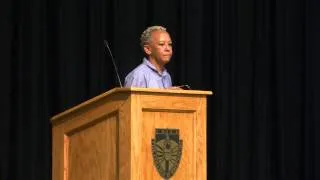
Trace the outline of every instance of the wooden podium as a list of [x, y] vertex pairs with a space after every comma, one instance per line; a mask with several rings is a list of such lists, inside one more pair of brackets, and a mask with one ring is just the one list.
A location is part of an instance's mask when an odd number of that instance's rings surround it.
[[[51, 119], [52, 125], [52, 180], [158, 180], [162, 179], [183, 180], [205, 180], [207, 175], [206, 138], [206, 95], [212, 95], [212, 91], [176, 90], [167, 90], [143, 88], [115, 88], [55, 116]], [[162, 173], [175, 172], [171, 178], [165, 178], [159, 174], [158, 168], [162, 169]]]

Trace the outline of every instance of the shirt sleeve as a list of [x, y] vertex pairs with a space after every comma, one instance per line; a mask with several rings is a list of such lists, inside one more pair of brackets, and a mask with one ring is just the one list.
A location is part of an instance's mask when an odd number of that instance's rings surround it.
[[172, 80], [170, 75], [168, 73], [168, 80], [166, 88], [172, 87]]
[[144, 75], [140, 73], [131, 73], [133, 74], [129, 74], [125, 79], [125, 85], [123, 86], [128, 87], [141, 87], [146, 88], [147, 86], [147, 85]]

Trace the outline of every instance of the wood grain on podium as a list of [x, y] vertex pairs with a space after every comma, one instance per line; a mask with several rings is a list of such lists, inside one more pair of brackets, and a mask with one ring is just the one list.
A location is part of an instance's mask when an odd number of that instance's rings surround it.
[[151, 140], [155, 138], [155, 129], [160, 128], [179, 129], [180, 134], [180, 138], [183, 142], [182, 155], [179, 166], [171, 180], [201, 180], [206, 179], [207, 158], [206, 155], [206, 96], [213, 92], [204, 91], [165, 90], [138, 88], [116, 88], [91, 99], [55, 116], [51, 119], [53, 127], [52, 132], [53, 149], [52, 152], [52, 174], [53, 180], [153, 180], [162, 179], [158, 173], [153, 161]]

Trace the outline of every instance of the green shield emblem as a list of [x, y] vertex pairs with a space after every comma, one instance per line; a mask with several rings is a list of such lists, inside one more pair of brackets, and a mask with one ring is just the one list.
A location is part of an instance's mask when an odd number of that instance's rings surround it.
[[177, 169], [179, 165], [182, 153], [182, 140], [179, 139], [179, 129], [156, 129], [155, 132], [155, 139], [152, 139], [152, 152], [154, 163], [154, 164], [160, 175], [162, 177], [165, 179], [168, 179], [173, 176]]

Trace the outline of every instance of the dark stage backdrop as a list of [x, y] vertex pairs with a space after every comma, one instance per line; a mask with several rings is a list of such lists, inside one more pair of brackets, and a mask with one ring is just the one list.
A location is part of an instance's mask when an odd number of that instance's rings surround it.
[[0, 63], [1, 79], [1, 119], [0, 178], [4, 180], [49, 180], [51, 176], [51, 128], [49, 118], [56, 114], [117, 86], [110, 57], [103, 54], [103, 39], [108, 40], [117, 62], [122, 80], [128, 72], [141, 62], [142, 55], [139, 45], [139, 36], [148, 25], [162, 25], [168, 28], [174, 42], [174, 56], [168, 67], [176, 84], [189, 84], [193, 89], [212, 90], [217, 94], [208, 99], [208, 179], [223, 180], [320, 180], [320, 84], [318, 79], [320, 75], [320, 22], [320, 0], [134, 0], [10, 0], [1, 2], [2, 21], [5, 25], [1, 27], [1, 59]]

